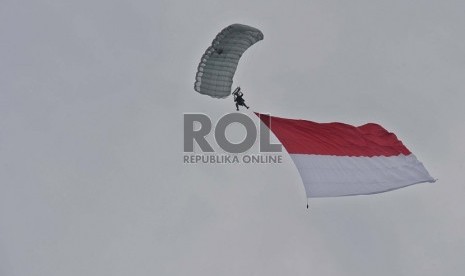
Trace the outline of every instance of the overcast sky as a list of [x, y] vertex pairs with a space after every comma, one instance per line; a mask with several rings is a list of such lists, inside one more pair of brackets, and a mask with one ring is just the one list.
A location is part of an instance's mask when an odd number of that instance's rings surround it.
[[[374, 1], [370, 0], [256, 1], [58, 0], [28, 1], [2, 0], [0, 4], [0, 275], [113, 275], [465, 275], [465, 235], [465, 123], [465, 1]], [[214, 121], [234, 109], [232, 99], [217, 100], [196, 93], [193, 89], [194, 77], [200, 57], [220, 30], [231, 23], [247, 24], [262, 29], [265, 38], [247, 51], [240, 62], [234, 82], [244, 89], [246, 102], [256, 111], [284, 117], [326, 122], [337, 121], [355, 125], [376, 122], [395, 133], [438, 181], [376, 195], [310, 200], [310, 210], [305, 209], [305, 192], [296, 168], [285, 151], [281, 165], [183, 165], [183, 112], [207, 113]], [[232, 135], [242, 135], [243, 129], [231, 128]]]

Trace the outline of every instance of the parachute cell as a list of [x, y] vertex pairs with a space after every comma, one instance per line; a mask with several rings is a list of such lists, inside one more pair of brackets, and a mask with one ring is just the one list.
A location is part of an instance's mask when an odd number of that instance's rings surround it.
[[234, 75], [239, 61], [244, 52], [251, 46], [257, 42], [263, 39], [263, 33], [257, 29], [246, 25], [238, 24], [233, 24], [223, 29], [216, 37], [213, 41], [211, 46], [207, 48], [200, 61], [196, 75], [194, 87], [195, 91], [216, 98], [224, 98], [230, 95]]

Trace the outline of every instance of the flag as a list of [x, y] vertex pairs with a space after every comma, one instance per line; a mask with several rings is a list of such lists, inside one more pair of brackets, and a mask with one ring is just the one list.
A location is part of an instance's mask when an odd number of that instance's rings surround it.
[[435, 181], [429, 174], [423, 165], [403, 144], [395, 135], [377, 124], [369, 123], [358, 127], [342, 123], [318, 123], [310, 121], [282, 118], [256, 113], [266, 126], [269, 127], [289, 153], [299, 172], [306, 190], [307, 197], [330, 197], [354, 195], [374, 194], [393, 190], [419, 183]]

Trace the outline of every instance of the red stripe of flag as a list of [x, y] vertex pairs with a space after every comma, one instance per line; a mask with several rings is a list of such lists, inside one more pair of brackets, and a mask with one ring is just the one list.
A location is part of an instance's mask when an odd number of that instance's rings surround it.
[[401, 154], [408, 155], [411, 153], [393, 133], [389, 132], [378, 124], [371, 123], [356, 127], [351, 125], [340, 123], [318, 123], [310, 121], [281, 118], [258, 113], [255, 113], [271, 130], [290, 154], [308, 154], [323, 155], [368, 157], [379, 156], [396, 156]]

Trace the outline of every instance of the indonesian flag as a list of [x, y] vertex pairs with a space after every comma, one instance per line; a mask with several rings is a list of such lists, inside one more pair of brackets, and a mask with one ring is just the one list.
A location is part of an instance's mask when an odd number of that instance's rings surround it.
[[265, 125], [269, 127], [289, 153], [295, 164], [301, 176], [308, 197], [327, 197], [374, 194], [392, 190], [423, 182], [435, 182], [423, 165], [397, 138], [395, 134], [389, 132], [379, 125], [371, 123], [356, 127], [341, 123], [319, 123], [308, 121], [282, 118], [256, 113]]

